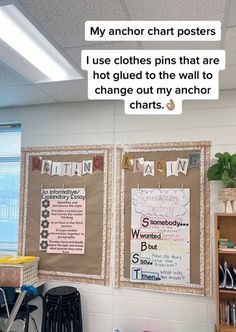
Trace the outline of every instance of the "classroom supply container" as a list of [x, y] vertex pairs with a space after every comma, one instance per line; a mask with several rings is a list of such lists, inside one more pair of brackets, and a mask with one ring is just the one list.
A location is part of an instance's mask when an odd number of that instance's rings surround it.
[[39, 258], [32, 256], [8, 256], [0, 258], [0, 286], [11, 286], [17, 288], [23, 286], [21, 285], [26, 285], [33, 284], [39, 280], [38, 275], [38, 270]]

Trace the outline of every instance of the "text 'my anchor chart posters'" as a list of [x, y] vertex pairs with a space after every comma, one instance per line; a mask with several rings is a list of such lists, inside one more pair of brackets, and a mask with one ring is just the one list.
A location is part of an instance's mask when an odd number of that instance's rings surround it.
[[56, 254], [85, 254], [85, 216], [86, 212], [85, 207], [86, 199], [85, 188], [50, 188], [50, 189], [41, 189], [41, 211], [40, 244], [40, 250], [46, 250], [47, 253]]
[[[81, 55], [81, 68], [88, 71], [88, 99], [111, 99], [124, 100], [124, 109], [126, 114], [182, 114], [182, 101], [190, 99], [205, 99], [210, 100], [219, 98], [219, 71], [225, 70], [225, 50], [200, 50], [196, 49], [180, 50], [159, 49], [153, 50], [108, 50], [82, 50]], [[88, 21], [85, 24], [85, 40], [90, 41], [162, 41], [216, 41], [221, 40], [221, 21], [215, 21]]]
[[162, 284], [187, 285], [190, 281], [190, 190], [182, 188], [164, 188], [162, 189], [148, 188], [140, 189], [132, 189], [131, 210], [131, 239], [130, 280], [133, 282], [153, 282]]

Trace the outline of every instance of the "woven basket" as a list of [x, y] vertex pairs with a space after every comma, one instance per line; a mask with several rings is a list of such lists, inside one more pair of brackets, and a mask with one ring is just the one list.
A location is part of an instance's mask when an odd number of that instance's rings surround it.
[[224, 188], [219, 191], [219, 199], [222, 201], [236, 201], [236, 188]]
[[235, 213], [236, 208], [235, 210], [236, 192], [236, 188], [224, 188], [219, 191], [219, 200], [220, 200], [224, 202], [224, 212], [227, 213]]
[[0, 286], [10, 286], [18, 288], [19, 287], [26, 284], [27, 285], [33, 284], [39, 280], [38, 277], [38, 268], [39, 258], [35, 258], [34, 260], [26, 263], [18, 264], [0, 264]]

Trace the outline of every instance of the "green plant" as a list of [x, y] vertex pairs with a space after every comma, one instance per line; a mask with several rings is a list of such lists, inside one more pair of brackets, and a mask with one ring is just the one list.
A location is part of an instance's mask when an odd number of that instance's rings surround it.
[[236, 188], [236, 154], [231, 155], [227, 152], [223, 152], [225, 153], [217, 153], [214, 157], [218, 158], [217, 163], [209, 167], [207, 174], [208, 180], [222, 180], [224, 188]]

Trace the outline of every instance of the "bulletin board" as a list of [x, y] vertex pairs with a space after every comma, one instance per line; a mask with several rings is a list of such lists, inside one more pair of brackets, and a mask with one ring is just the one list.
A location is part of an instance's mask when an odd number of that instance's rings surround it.
[[[152, 144], [118, 145], [116, 154], [117, 162], [117, 196], [116, 261], [116, 287], [120, 287], [131, 288], [198, 295], [205, 296], [209, 296], [211, 292], [210, 285], [210, 235], [209, 212], [209, 186], [205, 171], [209, 168], [210, 152], [210, 142], [195, 142]], [[189, 229], [189, 238], [186, 242], [189, 246], [189, 280], [183, 283], [179, 282], [166, 282], [156, 279], [145, 281], [145, 278], [151, 278], [152, 274], [148, 274], [141, 273], [143, 280], [139, 280], [138, 273], [137, 273], [137, 280], [130, 280], [136, 277], [131, 278], [133, 259], [133, 253], [132, 240], [134, 231], [131, 224], [133, 209], [133, 193], [137, 194], [149, 192], [156, 193], [162, 192], [163, 187], [167, 193], [172, 190], [178, 193], [181, 191], [190, 195], [188, 204], [189, 218], [189, 222], [182, 225], [188, 225]], [[187, 161], [188, 165], [184, 172], [180, 172], [173, 175], [170, 168], [168, 174], [167, 166], [179, 159]], [[141, 250], [141, 254], [136, 253], [136, 257], [142, 255], [142, 250], [146, 249], [149, 243], [152, 243], [152, 248], [156, 249], [156, 256], [158, 257], [162, 234], [152, 233], [149, 235], [147, 231], [145, 236], [153, 236], [158, 240], [144, 243], [145, 248]], [[142, 161], [149, 163], [149, 174], [144, 175], [144, 171], [140, 172], [134, 170], [134, 164], [140, 157]], [[162, 218], [151, 218], [156, 222], [161, 222], [166, 228], [165, 212]], [[144, 212], [138, 207], [140, 213], [141, 219], [145, 221], [149, 219], [143, 217]], [[141, 260], [146, 264], [152, 264], [149, 258]], [[170, 265], [162, 265], [164, 269], [168, 270], [167, 266], [171, 266], [172, 261], [170, 259]], [[144, 265], [139, 270], [144, 271], [149, 269]], [[163, 164], [164, 160], [165, 167], [161, 170], [160, 164]], [[151, 206], [155, 208], [155, 203], [151, 202]], [[189, 161], [191, 157], [193, 162], [192, 165]], [[177, 219], [172, 218], [175, 224]], [[153, 196], [148, 199], [154, 200]], [[176, 272], [182, 274], [181, 270]], [[157, 216], [161, 214], [155, 212]], [[171, 241], [170, 246], [174, 244]], [[158, 272], [155, 276], [159, 276]], [[171, 267], [169, 273], [171, 273]]]
[[[52, 280], [76, 281], [107, 285], [109, 280], [111, 211], [112, 155], [112, 147], [106, 146], [76, 146], [62, 147], [24, 148], [22, 152], [21, 206], [20, 210], [19, 253], [23, 255], [32, 255], [40, 258], [39, 269], [39, 275], [41, 279]], [[70, 226], [71, 221], [66, 222], [66, 226], [71, 227], [69, 236], [65, 235], [61, 237], [62, 227], [65, 227], [64, 222], [57, 222], [62, 218], [69, 218], [76, 221], [83, 228], [83, 232], [77, 234], [75, 226]], [[56, 247], [43, 240], [51, 233], [51, 239], [57, 233]], [[47, 209], [51, 203], [51, 214], [48, 218]], [[60, 249], [63, 242], [70, 250]], [[45, 230], [51, 219], [51, 228]], [[68, 204], [75, 204], [72, 208], [68, 208]], [[80, 210], [75, 211], [80, 203]], [[79, 169], [72, 171], [74, 166]], [[51, 170], [48, 174], [48, 164]], [[72, 194], [68, 200], [68, 193]], [[76, 238], [78, 242], [70, 240]], [[62, 205], [56, 206], [55, 202]], [[53, 196], [56, 192], [59, 196]], [[52, 204], [56, 208], [52, 210]], [[51, 231], [54, 227], [55, 232]]]

